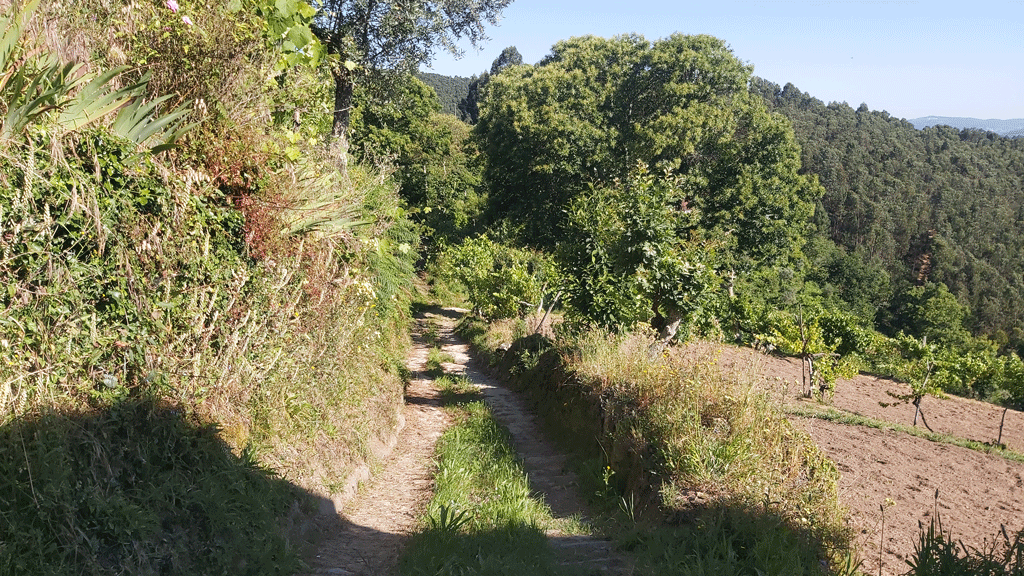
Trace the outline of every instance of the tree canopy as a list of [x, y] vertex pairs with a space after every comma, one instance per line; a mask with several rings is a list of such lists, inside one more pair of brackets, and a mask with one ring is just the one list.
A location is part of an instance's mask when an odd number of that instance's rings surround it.
[[429, 61], [434, 50], [439, 47], [457, 53], [456, 40], [467, 39], [474, 45], [485, 38], [484, 24], [495, 24], [500, 13], [512, 0], [419, 0], [403, 2], [380, 2], [376, 0], [323, 0], [317, 3], [318, 10], [313, 29], [327, 49], [337, 60], [332, 70], [335, 83], [335, 96], [333, 136], [341, 147], [342, 158], [347, 149], [347, 134], [357, 74], [379, 74], [389, 72], [414, 73], [419, 65]]
[[[420, 231], [432, 241], [441, 241], [465, 228], [480, 210], [477, 190], [481, 176], [478, 155], [470, 137], [470, 127], [453, 116], [441, 114], [437, 96], [431, 88], [414, 76], [406, 76], [393, 82], [394, 87], [387, 98], [365, 98], [365, 104], [354, 111], [351, 122], [353, 146], [357, 157], [368, 158], [379, 164], [391, 165], [400, 184], [401, 195], [413, 210], [415, 219], [425, 227]], [[364, 101], [362, 86], [355, 94]]]
[[[943, 283], [960, 303], [970, 306], [965, 325], [972, 333], [991, 336], [1002, 348], [1024, 351], [1024, 283], [1021, 266], [1024, 252], [1024, 139], [1005, 138], [990, 132], [938, 126], [917, 130], [911, 123], [861, 105], [857, 110], [845, 103], [824, 103], [789, 84], [782, 87], [756, 78], [751, 89], [764, 98], [770, 107], [788, 116], [802, 150], [803, 171], [817, 175], [826, 191], [821, 201], [822, 233], [845, 250], [852, 260], [843, 267], [882, 269], [891, 280], [890, 293], [870, 298], [878, 305], [901, 306], [900, 294], [917, 284]], [[849, 287], [847, 272], [830, 265], [829, 278], [820, 278], [844, 291]], [[833, 256], [825, 255], [816, 264], [835, 262]]]
[[709, 294], [718, 283], [710, 264], [714, 254], [713, 243], [701, 238], [699, 213], [685, 204], [677, 178], [667, 175], [655, 177], [641, 163], [629, 177], [628, 184], [597, 189], [576, 199], [568, 209], [567, 237], [560, 247], [559, 256], [569, 273], [569, 303], [583, 318], [612, 329], [630, 328], [636, 322], [651, 322], [664, 341], [674, 337], [682, 321], [691, 319], [707, 305]]
[[541, 245], [554, 245], [563, 229], [565, 208], [589, 188], [626, 180], [639, 161], [653, 171], [672, 170], [683, 202], [699, 210], [701, 228], [718, 231], [734, 252], [759, 261], [781, 256], [797, 248], [820, 190], [814, 179], [799, 175], [799, 151], [787, 121], [781, 115], [769, 113], [761, 99], [751, 96], [747, 88], [752, 69], [735, 58], [723, 41], [709, 36], [674, 35], [652, 43], [635, 34], [612, 38], [580, 37], [556, 43], [549, 56], [535, 66], [516, 66], [491, 79], [476, 130], [488, 159], [485, 175], [495, 213], [526, 225], [525, 235]]
[[511, 46], [504, 49], [501, 53], [492, 63], [490, 70], [484, 72], [478, 76], [474, 76], [469, 84], [465, 95], [458, 103], [458, 114], [459, 118], [471, 124], [477, 124], [479, 117], [479, 102], [491, 77], [496, 75], [509, 66], [518, 65], [523, 63], [522, 57], [515, 46]]

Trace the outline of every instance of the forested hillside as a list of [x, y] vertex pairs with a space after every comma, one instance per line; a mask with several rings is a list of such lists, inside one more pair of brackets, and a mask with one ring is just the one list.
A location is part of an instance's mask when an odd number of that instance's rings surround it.
[[443, 113], [458, 116], [458, 103], [465, 98], [469, 91], [469, 87], [473, 79], [459, 76], [448, 76], [432, 73], [420, 72], [415, 76], [421, 81], [435, 90]]
[[948, 126], [959, 129], [975, 129], [994, 132], [1002, 136], [1015, 137], [1024, 134], [1024, 119], [992, 120], [984, 120], [975, 118], [932, 116], [909, 119], [907, 120], [919, 129], [941, 125]]
[[[783, 87], [759, 80], [753, 86], [774, 109], [788, 116], [802, 149], [803, 172], [817, 175], [826, 192], [820, 202], [826, 213], [828, 237], [854, 255], [868, 268], [876, 261], [890, 275], [893, 292], [889, 299], [897, 299], [901, 290], [929, 282], [944, 283], [959, 300], [971, 308], [967, 326], [977, 334], [990, 335], [998, 344], [1018, 349], [1024, 342], [1024, 171], [1024, 141], [977, 130], [957, 130], [944, 125], [918, 130], [911, 123], [862, 106], [856, 110], [844, 103], [825, 104], [791, 85]], [[888, 319], [897, 327], [899, 319]]]

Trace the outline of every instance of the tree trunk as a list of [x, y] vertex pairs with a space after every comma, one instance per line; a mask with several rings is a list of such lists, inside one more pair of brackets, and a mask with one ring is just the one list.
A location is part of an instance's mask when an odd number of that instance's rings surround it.
[[681, 323], [683, 316], [681, 311], [671, 310], [663, 320], [664, 323], [659, 327], [659, 341], [663, 344], [668, 344], [675, 336]]
[[347, 168], [347, 155], [349, 147], [348, 133], [353, 103], [354, 83], [350, 72], [343, 68], [339, 71], [334, 71], [333, 75], [335, 84], [334, 89], [335, 100], [333, 114], [333, 123], [330, 148], [332, 153], [335, 157], [338, 168], [344, 173]]
[[1006, 414], [1009, 408], [1004, 406], [1004, 410], [1001, 419], [997, 441], [997, 445], [1001, 446], [1002, 444], [1001, 440], [1005, 419]]
[[653, 356], [661, 353], [669, 344], [676, 334], [683, 318], [682, 312], [673, 310], [668, 313], [667, 317], [657, 313], [651, 321], [651, 326], [658, 331], [658, 339], [649, 346], [649, 351]]
[[550, 305], [538, 324], [537, 325], [534, 334], [539, 333], [543, 327], [544, 323], [559, 300], [559, 299], [563, 291], [559, 290], [554, 297], [550, 304]]

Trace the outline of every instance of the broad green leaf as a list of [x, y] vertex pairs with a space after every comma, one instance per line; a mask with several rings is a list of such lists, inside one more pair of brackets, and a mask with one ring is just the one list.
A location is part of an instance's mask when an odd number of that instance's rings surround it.
[[298, 11], [301, 17], [307, 20], [310, 20], [316, 16], [317, 10], [309, 4], [305, 2], [298, 2]]
[[308, 28], [295, 26], [288, 30], [288, 38], [293, 44], [295, 48], [300, 50], [310, 43], [313, 39], [312, 34]]

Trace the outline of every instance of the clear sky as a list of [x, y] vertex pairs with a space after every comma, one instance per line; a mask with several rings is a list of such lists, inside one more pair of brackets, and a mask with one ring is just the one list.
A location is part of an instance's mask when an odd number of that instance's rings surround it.
[[537, 63], [559, 39], [589, 34], [605, 37], [636, 32], [651, 41], [678, 32], [686, 34], [710, 34], [725, 40], [739, 59], [754, 66], [754, 74], [784, 86], [787, 82], [825, 102], [846, 102], [855, 107], [864, 102], [873, 110], [886, 110], [895, 117], [956, 116], [990, 119], [1024, 118], [1024, 0], [938, 2], [924, 0], [512, 0], [498, 26], [487, 28], [490, 38], [479, 52], [467, 47], [461, 60], [439, 52], [429, 71], [452, 76], [471, 76], [486, 70], [504, 47], [515, 45], [528, 64]]

